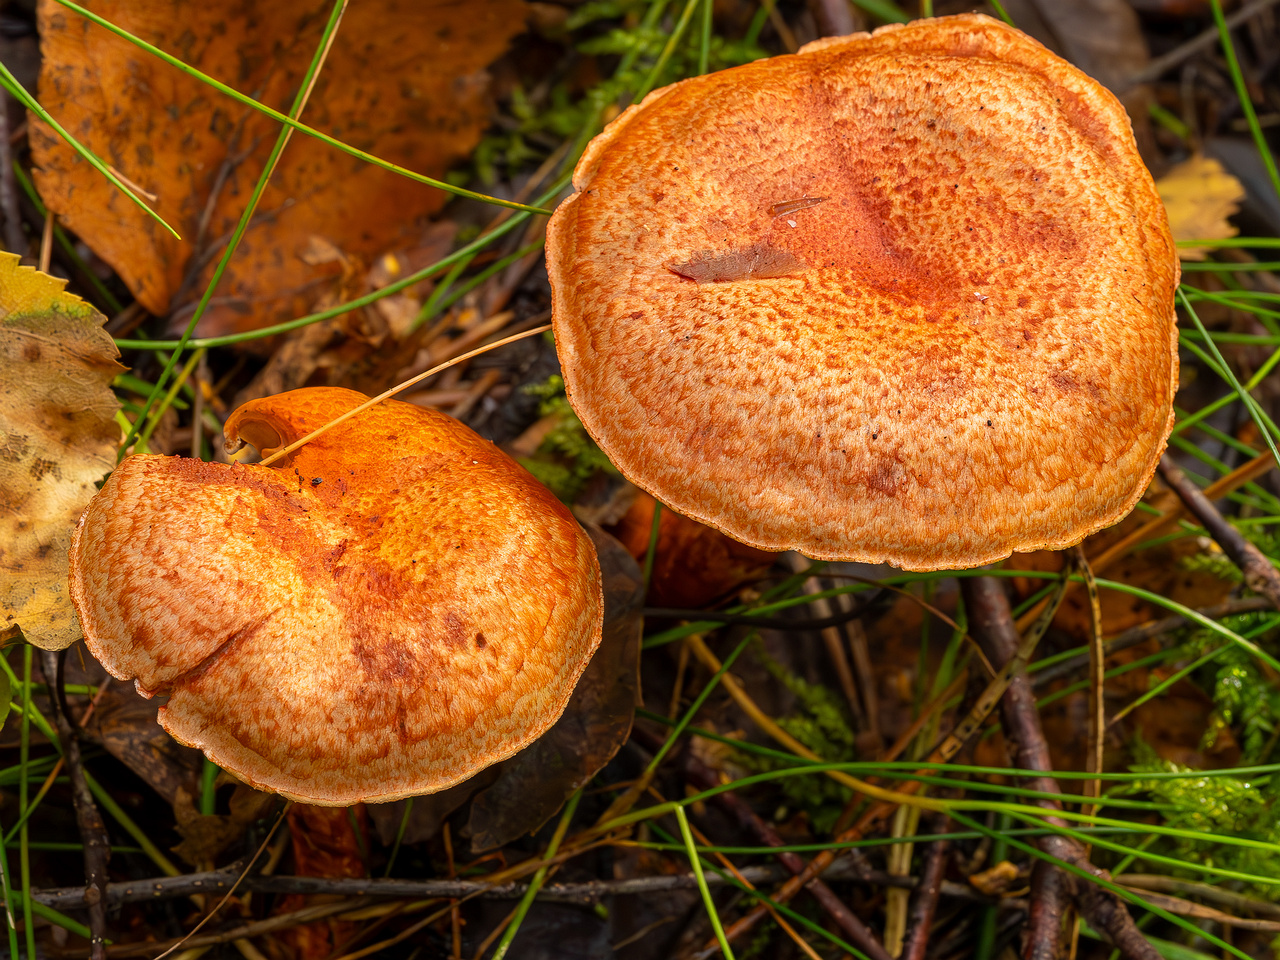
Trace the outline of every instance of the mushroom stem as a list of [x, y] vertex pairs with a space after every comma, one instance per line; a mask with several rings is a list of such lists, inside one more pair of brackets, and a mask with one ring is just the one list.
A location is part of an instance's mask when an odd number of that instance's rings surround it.
[[[901, 960], [925, 960], [931, 930], [951, 849], [951, 841], [939, 840], [932, 843], [925, 853], [919, 882], [908, 920], [908, 937]], [[944, 814], [936, 814], [933, 819], [928, 831], [935, 834], [945, 834], [950, 828], [950, 819]]]

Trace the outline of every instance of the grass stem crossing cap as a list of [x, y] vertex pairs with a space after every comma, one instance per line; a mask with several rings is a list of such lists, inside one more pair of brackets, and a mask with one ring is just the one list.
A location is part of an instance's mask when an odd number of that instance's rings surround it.
[[[165, 730], [253, 786], [312, 803], [342, 805], [440, 791], [519, 751], [555, 723], [601, 638], [603, 600], [595, 547], [567, 509], [509, 457], [447, 415], [387, 400], [306, 444], [272, 467], [227, 465], [176, 457], [134, 456], [120, 464], [85, 512], [71, 550], [71, 591], [90, 650], [117, 679], [134, 678], [141, 694], [169, 696], [158, 717]], [[271, 452], [348, 412], [367, 398], [347, 389], [309, 388], [246, 403], [226, 421], [226, 437]]]
[[1142, 495], [1172, 427], [1177, 365], [1173, 296], [1180, 270], [1161, 201], [1139, 157], [1124, 109], [1106, 89], [1025, 35], [983, 15], [918, 21], [810, 44], [797, 53], [673, 84], [629, 108], [592, 142], [574, 172], [577, 191], [553, 215], [546, 240], [556, 339], [571, 402], [591, 435], [628, 478], [675, 509], [765, 550], [796, 549], [814, 558], [866, 560], [922, 570], [981, 565], [1019, 551], [1065, 547], [1124, 516]]

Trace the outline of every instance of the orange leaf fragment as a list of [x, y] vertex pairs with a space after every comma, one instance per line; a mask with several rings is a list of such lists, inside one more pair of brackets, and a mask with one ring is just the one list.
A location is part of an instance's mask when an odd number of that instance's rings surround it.
[[[49, 207], [119, 274], [145, 308], [158, 316], [196, 302], [244, 207], [277, 136], [279, 125], [53, 2], [42, 0], [38, 8], [43, 62], [39, 88], [40, 101], [68, 130], [140, 189], [155, 196], [156, 209], [184, 238], [174, 239], [76, 155], [50, 128], [32, 119], [31, 135], [37, 187]], [[348, 9], [301, 120], [313, 128], [408, 169], [438, 178], [476, 144], [488, 118], [486, 67], [524, 23], [523, 0], [483, 0], [476, 2], [364, 0]], [[311, 137], [294, 133], [200, 329], [203, 334], [225, 334], [303, 315], [338, 283], [334, 268], [308, 255], [316, 236], [366, 264], [385, 250], [415, 244], [420, 219], [441, 208], [448, 194], [351, 157]], [[108, 0], [94, 5], [95, 12], [223, 82], [286, 114], [323, 32], [325, 5], [308, 0], [271, 3], [191, 4], [167, 0]]]

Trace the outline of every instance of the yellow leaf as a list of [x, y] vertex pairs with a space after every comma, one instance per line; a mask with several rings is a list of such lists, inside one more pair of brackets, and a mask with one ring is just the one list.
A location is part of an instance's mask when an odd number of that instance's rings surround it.
[[28, 641], [46, 649], [63, 649], [81, 636], [67, 590], [68, 554], [72, 532], [81, 512], [96, 492], [96, 482], [114, 467], [119, 430], [113, 420], [119, 405], [109, 385], [122, 369], [113, 340], [101, 327], [105, 319], [96, 309], [64, 291], [65, 282], [24, 266], [12, 254], [0, 253], [0, 614], [0, 631], [19, 625]]
[[[1238, 231], [1226, 219], [1237, 212], [1246, 192], [1240, 181], [1226, 171], [1217, 160], [1197, 155], [1176, 166], [1155, 184], [1167, 211], [1174, 241], [1213, 240], [1234, 237]], [[1209, 247], [1179, 247], [1179, 258], [1186, 260], [1204, 260]]]

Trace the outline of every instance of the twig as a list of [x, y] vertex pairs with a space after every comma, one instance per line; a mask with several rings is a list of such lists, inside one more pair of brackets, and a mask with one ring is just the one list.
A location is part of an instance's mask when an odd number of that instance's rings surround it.
[[[875, 935], [820, 878], [815, 878], [806, 886], [809, 892], [849, 937], [852, 943], [874, 960], [891, 960], [890, 956]], [[771, 846], [783, 846], [784, 842], [774, 829], [760, 817], [736, 794], [727, 792], [716, 795], [714, 801], [733, 816], [741, 826], [761, 843]], [[719, 785], [716, 774], [686, 749], [684, 756], [685, 773], [689, 780], [701, 790], [711, 789]], [[801, 857], [792, 852], [781, 852], [776, 855], [780, 863], [793, 875], [802, 873], [806, 865]], [[861, 855], [856, 853], [849, 861], [857, 869], [865, 869], [867, 865]], [[648, 736], [637, 728], [635, 735]]]
[[[237, 889], [271, 893], [380, 898], [385, 899], [472, 898], [515, 900], [524, 896], [528, 885], [522, 882], [488, 883], [478, 880], [421, 880], [264, 876], [260, 874], [246, 877]], [[103, 902], [110, 910], [129, 903], [158, 902], [195, 895], [226, 893], [244, 869], [244, 860], [215, 871], [108, 884]], [[538, 894], [538, 900], [588, 906], [612, 896], [644, 896], [656, 893], [696, 888], [696, 878], [690, 873], [628, 879], [546, 884]], [[910, 889], [919, 884], [916, 877], [891, 875], [879, 870], [864, 871], [845, 858], [840, 858], [819, 875], [826, 881], [850, 882], [875, 886], [894, 886]], [[968, 885], [944, 881], [941, 888], [942, 896], [1014, 910], [1027, 908], [1025, 899], [987, 897]], [[57, 910], [84, 909], [83, 887], [32, 889], [33, 900]], [[754, 866], [741, 868], [742, 875], [755, 884], [782, 880], [790, 872], [780, 866]], [[708, 884], [724, 882], [715, 875], [707, 875]]]
[[880, 727], [880, 712], [878, 700], [877, 679], [871, 660], [866, 632], [860, 619], [850, 620], [848, 627], [848, 639], [855, 672], [858, 679], [867, 719], [867, 740], [873, 745], [874, 755], [878, 755], [883, 746], [883, 738]]
[[809, 6], [818, 27], [820, 36], [845, 36], [855, 32], [861, 28], [855, 20], [854, 6], [842, 0], [812, 0]]
[[[859, 699], [853, 671], [845, 651], [843, 634], [837, 627], [827, 627], [820, 630], [821, 636], [854, 720], [860, 730], [866, 727], [866, 717]], [[796, 574], [808, 568], [809, 562], [794, 552], [786, 558], [787, 566]], [[812, 606], [818, 617], [830, 617], [834, 612], [830, 601], [824, 598], [813, 602]], [[801, 588], [807, 594], [818, 594], [823, 588], [811, 577], [807, 577]]]
[[1023, 957], [1027, 960], [1059, 960], [1064, 916], [1069, 895], [1065, 888], [1065, 876], [1062, 871], [1045, 862], [1039, 862], [1034, 866], [1031, 877], [1030, 904], [1024, 943]]
[[[482, 880], [420, 880], [278, 876], [257, 875], [245, 876], [238, 889], [270, 893], [402, 899], [442, 898], [459, 899], [478, 895], [487, 899], [509, 900], [523, 897], [529, 886], [524, 882], [489, 883]], [[164, 901], [199, 894], [226, 893], [244, 870], [244, 860], [222, 869], [179, 876], [108, 884], [103, 902], [111, 909], [129, 903]], [[695, 888], [696, 880], [691, 873], [620, 880], [545, 884], [538, 897], [547, 901], [590, 905], [607, 896], [636, 895]], [[84, 908], [83, 888], [33, 889], [32, 899], [56, 910]], [[778, 866], [745, 867], [743, 873], [753, 882], [767, 882], [785, 877], [788, 872]], [[837, 880], [858, 880], [862, 876], [845, 863], [825, 875]], [[719, 882], [714, 875], [706, 877], [709, 884]], [[904, 878], [907, 885], [916, 882], [911, 878]]]
[[1166, 454], [1161, 460], [1159, 470], [1166, 483], [1176, 492], [1185, 505], [1243, 574], [1245, 585], [1252, 591], [1268, 598], [1276, 608], [1280, 610], [1280, 575], [1268, 558], [1225, 519], [1209, 499]]
[[[1025, 674], [1019, 671], [1010, 681], [1001, 704], [1002, 725], [1017, 767], [1045, 774], [1031, 780], [1027, 785], [1034, 790], [1059, 794], [1059, 786], [1050, 774], [1052, 768], [1048, 747], [1042, 730], [1033, 692]], [[1001, 582], [993, 577], [963, 578], [961, 585], [973, 630], [993, 661], [1002, 665], [1010, 661], [1016, 654], [1022, 639], [1017, 633], [1008, 600]], [[1063, 886], [1074, 896], [1081, 914], [1121, 952], [1122, 956], [1136, 960], [1157, 960], [1159, 955], [1134, 924], [1125, 906], [1113, 892], [1091, 883], [1076, 883], [1076, 877], [1063, 874]], [[1079, 844], [1065, 836], [1051, 834], [1038, 841], [1043, 852], [1100, 878], [1107, 875], [1089, 862]], [[1055, 801], [1041, 800], [1037, 804], [1050, 810], [1061, 808]]]
[[[1120, 83], [1114, 91], [1118, 95], [1135, 86], [1156, 80], [1169, 70], [1198, 53], [1212, 47], [1219, 39], [1217, 26], [1211, 26], [1192, 39], [1180, 45], [1171, 51], [1153, 60], [1145, 67]], [[1278, 0], [1254, 0], [1226, 19], [1226, 26], [1231, 30], [1275, 4]]]
[[[925, 960], [932, 925], [942, 887], [942, 883], [951, 846], [950, 840], [939, 840], [931, 843], [925, 854], [920, 878], [908, 917], [908, 938], [902, 954], [902, 960]], [[948, 832], [950, 822], [944, 813], [934, 817], [929, 828], [930, 832], [940, 834]]]
[[105, 959], [107, 867], [110, 856], [109, 840], [103, 820], [86, 782], [78, 737], [65, 702], [64, 666], [65, 650], [60, 654], [50, 651], [42, 651], [42, 662], [58, 731], [71, 781], [75, 814], [84, 849], [86, 886], [78, 891], [78, 907], [87, 907], [91, 937], [91, 957], [95, 960]]

